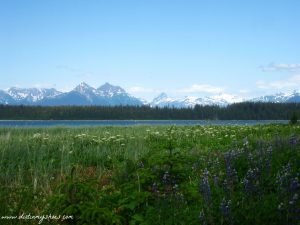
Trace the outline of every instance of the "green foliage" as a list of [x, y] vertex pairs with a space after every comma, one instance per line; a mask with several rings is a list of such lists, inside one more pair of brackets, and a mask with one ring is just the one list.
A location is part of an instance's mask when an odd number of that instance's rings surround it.
[[60, 185], [57, 190], [57, 193], [49, 198], [50, 206], [47, 210], [49, 213], [53, 213], [67, 215], [72, 215], [74, 219], [64, 222], [70, 224], [122, 224], [119, 216], [117, 216], [108, 206], [110, 205], [103, 204], [104, 200], [101, 199], [104, 198], [100, 195], [105, 193], [98, 192], [95, 182], [88, 180], [80, 181], [76, 181], [72, 178], [68, 178], [66, 182]]
[[293, 112], [293, 113], [290, 119], [290, 124], [292, 125], [297, 124], [298, 118], [297, 114], [295, 113], [297, 112]]
[[[70, 215], [72, 219], [57, 221], [61, 224], [230, 224], [299, 224], [298, 214], [300, 207], [300, 187], [299, 183], [300, 165], [299, 125], [292, 126], [284, 125], [266, 125], [262, 126], [201, 126], [115, 127], [81, 128], [18, 129], [0, 128], [0, 180], [2, 185], [0, 189], [0, 215], [19, 215], [23, 213], [39, 214]], [[20, 221], [5, 221], [10, 225]]]

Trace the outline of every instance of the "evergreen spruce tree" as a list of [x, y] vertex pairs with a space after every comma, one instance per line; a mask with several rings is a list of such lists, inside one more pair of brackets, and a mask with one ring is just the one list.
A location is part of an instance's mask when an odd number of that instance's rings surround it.
[[297, 124], [298, 117], [297, 116], [296, 112], [293, 112], [293, 113], [290, 119], [290, 124], [292, 125]]

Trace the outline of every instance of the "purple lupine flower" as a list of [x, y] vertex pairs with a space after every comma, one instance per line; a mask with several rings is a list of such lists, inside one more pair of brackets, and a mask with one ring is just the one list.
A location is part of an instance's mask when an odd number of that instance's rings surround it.
[[171, 177], [168, 171], [167, 170], [164, 174], [162, 179], [162, 183], [166, 185], [169, 184], [170, 184], [170, 182], [171, 178], [170, 180]]
[[224, 153], [224, 157], [226, 173], [228, 180], [229, 181], [233, 184], [234, 183], [238, 181], [237, 171], [233, 168], [232, 163], [233, 157], [237, 156], [233, 154], [230, 152], [226, 152], [228, 153]]
[[175, 195], [175, 199], [178, 201], [180, 201], [184, 202], [184, 195], [183, 194], [179, 192], [175, 192], [174, 197]]
[[267, 155], [271, 155], [273, 151], [273, 149], [271, 145], [267, 148], [267, 152], [266, 150], [267, 154]]
[[298, 137], [297, 139], [296, 135], [294, 135], [290, 137], [289, 140], [289, 144], [292, 146], [294, 146], [298, 144]]
[[286, 164], [288, 165], [283, 166], [281, 171], [277, 174], [276, 178], [276, 182], [279, 188], [280, 189], [284, 192], [288, 187], [290, 182], [289, 181], [292, 175], [291, 174], [292, 168], [290, 163]]
[[154, 182], [151, 187], [151, 191], [156, 194], [159, 194], [158, 186], [157, 186], [156, 182]]
[[207, 224], [205, 214], [203, 210], [201, 210], [198, 217], [201, 225], [206, 225]]
[[225, 194], [228, 194], [230, 190], [230, 186], [226, 178], [223, 182], [223, 187]]
[[298, 193], [294, 193], [290, 200], [288, 204], [288, 211], [289, 221], [293, 222], [290, 224], [295, 224], [293, 223], [294, 221], [296, 225], [296, 221], [300, 221], [300, 217], [299, 216], [300, 210], [298, 202], [299, 202], [299, 195]]
[[142, 161], [138, 163], [138, 168], [144, 168], [144, 163]]
[[271, 170], [271, 166], [272, 154], [273, 150], [272, 146], [269, 146], [266, 151], [266, 155], [265, 168], [266, 173], [269, 175]]
[[219, 186], [219, 177], [217, 175], [213, 175], [214, 186], [217, 186], [215, 187]]
[[176, 195], [178, 192], [179, 194], [179, 185], [175, 183], [172, 187], [173, 194]]
[[289, 184], [288, 188], [288, 192], [292, 193], [297, 192], [300, 188], [299, 180], [298, 177], [294, 177], [296, 178], [291, 178]]
[[290, 207], [291, 206], [295, 205], [299, 197], [297, 193], [295, 193], [292, 198], [289, 202]]
[[250, 152], [248, 155], [248, 160], [251, 164], [252, 163], [254, 162], [254, 158], [252, 153]]
[[223, 199], [220, 205], [221, 213], [222, 211], [223, 216], [228, 217], [230, 214], [231, 200], [227, 201], [224, 199]]
[[258, 182], [260, 177], [260, 172], [258, 168], [253, 168], [255, 169], [250, 168], [247, 172], [246, 176], [245, 177], [242, 181], [242, 183], [244, 187], [244, 189], [247, 195], [251, 195], [257, 193], [259, 188], [258, 186]]
[[199, 188], [199, 192], [201, 193], [204, 198], [206, 202], [210, 202], [211, 196], [211, 190], [209, 182], [209, 172], [206, 168], [204, 172], [203, 171], [203, 176], [200, 180]]
[[284, 204], [282, 201], [278, 206], [278, 208], [277, 208], [279, 212], [283, 212], [284, 210]]
[[220, 204], [220, 209], [222, 214], [226, 221], [228, 221], [230, 224], [234, 224], [233, 223], [231, 212], [231, 200], [227, 200], [224, 198]]

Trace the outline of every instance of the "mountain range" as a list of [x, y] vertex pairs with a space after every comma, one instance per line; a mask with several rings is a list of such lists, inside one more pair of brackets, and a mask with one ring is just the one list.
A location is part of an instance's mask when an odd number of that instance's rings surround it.
[[149, 105], [153, 107], [174, 107], [178, 108], [193, 107], [197, 104], [202, 105], [214, 105], [225, 106], [229, 104], [246, 101], [259, 102], [272, 102], [279, 103], [300, 102], [300, 93], [295, 91], [291, 93], [279, 93], [272, 95], [268, 95], [250, 99], [244, 99], [237, 96], [226, 94], [222, 94], [200, 98], [198, 97], [187, 96], [180, 98], [174, 98], [168, 97], [166, 93], [162, 93], [155, 98], [150, 102], [137, 98], [127, 93], [123, 88], [106, 83], [97, 88], [92, 87], [87, 84], [82, 82], [72, 90], [68, 92], [60, 92], [53, 88], [19, 88], [13, 87], [5, 91], [0, 89], [0, 104], [11, 105], [39, 105], [44, 106], [79, 105], [102, 105], [106, 106], [127, 105], [134, 105], [138, 106], [143, 105]]

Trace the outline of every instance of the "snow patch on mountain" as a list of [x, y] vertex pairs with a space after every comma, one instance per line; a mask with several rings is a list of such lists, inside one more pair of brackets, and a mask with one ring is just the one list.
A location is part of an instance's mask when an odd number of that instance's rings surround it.
[[295, 91], [284, 93], [277, 93], [273, 95], [267, 95], [251, 99], [251, 101], [256, 102], [269, 102], [276, 103], [293, 102], [299, 102], [300, 96], [300, 95], [299, 91], [293, 90]]
[[0, 90], [0, 104], [8, 104], [41, 105], [108, 105], [112, 106], [119, 105], [149, 105], [153, 107], [173, 107], [180, 108], [193, 107], [196, 105], [211, 105], [226, 106], [229, 104], [247, 101], [258, 102], [272, 102], [276, 103], [293, 102], [300, 102], [300, 91], [295, 91], [283, 93], [279, 93], [272, 95], [267, 95], [250, 99], [244, 99], [244, 98], [226, 93], [221, 93], [216, 95], [201, 97], [195, 96], [173, 97], [169, 97], [166, 93], [162, 93], [155, 98], [150, 102], [137, 98], [127, 93], [122, 87], [113, 85], [106, 83], [99, 87], [95, 88], [83, 82], [69, 92], [60, 92], [53, 88], [48, 89], [42, 88], [22, 88], [12, 87], [6, 91]]
[[83, 82], [81, 83], [72, 90], [75, 92], [77, 92], [88, 99], [91, 103], [93, 101], [93, 97], [94, 99], [97, 93], [97, 90], [94, 88]]
[[105, 84], [101, 86], [97, 89], [97, 93], [102, 96], [107, 97], [111, 97], [119, 95], [128, 95], [124, 89], [119, 86], [115, 86], [108, 83], [105, 83]]
[[239, 102], [243, 101], [243, 99], [239, 97], [232, 95], [223, 93], [218, 95], [207, 97], [199, 98], [201, 97], [190, 96], [186, 96], [182, 98], [174, 98], [168, 97], [166, 93], [161, 93], [160, 95], [153, 99], [153, 100], [150, 105], [152, 106], [165, 107], [165, 106], [172, 107], [176, 107], [180, 108], [185, 107], [193, 107], [196, 105], [216, 105], [225, 106], [232, 103]]
[[42, 99], [49, 97], [53, 97], [58, 95], [62, 93], [53, 88], [48, 89], [44, 88], [21, 88], [13, 87], [9, 89], [8, 88], [7, 94], [9, 94], [16, 102], [20, 102], [24, 103], [26, 102], [30, 103], [32, 102], [36, 102]]

